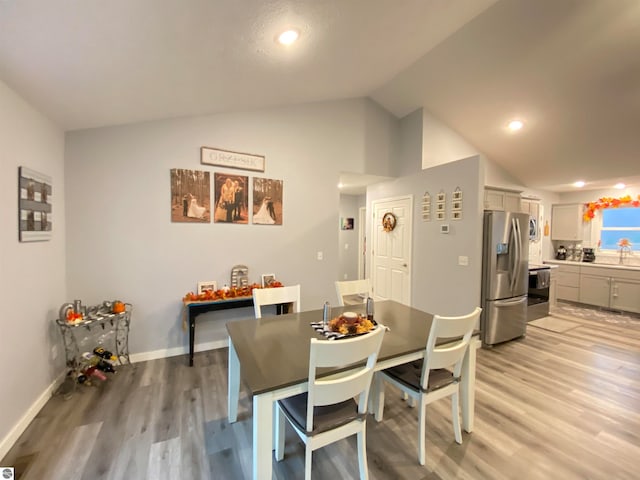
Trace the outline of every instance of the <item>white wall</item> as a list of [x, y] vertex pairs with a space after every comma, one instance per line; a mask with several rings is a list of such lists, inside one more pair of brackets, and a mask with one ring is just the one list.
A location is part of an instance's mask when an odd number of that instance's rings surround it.
[[442, 122], [427, 111], [423, 109], [423, 128], [422, 151], [422, 167], [423, 169], [435, 166], [476, 155], [480, 153], [477, 148], [470, 144], [456, 132]]
[[[274, 273], [284, 284], [302, 284], [302, 308], [320, 308], [325, 300], [335, 301], [334, 282], [339, 276], [338, 233], [336, 214], [340, 208], [337, 186], [340, 171], [385, 174], [384, 158], [396, 148], [396, 128], [380, 133], [397, 122], [391, 115], [386, 116], [369, 101], [362, 99], [251, 112], [215, 115], [73, 132], [67, 135], [67, 184], [71, 186], [67, 197], [68, 249], [68, 294], [91, 304], [118, 297], [134, 304], [130, 340], [131, 353], [155, 352], [152, 356], [185, 353], [189, 340], [181, 327], [182, 295], [195, 288], [198, 280], [217, 280], [220, 285], [228, 280], [233, 264], [247, 264], [251, 281], [259, 281], [261, 273]], [[170, 196], [169, 173], [171, 168], [199, 169], [212, 172], [226, 170], [200, 164], [199, 149], [203, 145], [266, 155], [265, 173], [243, 172], [247, 175], [284, 180], [284, 226], [170, 223]], [[198, 321], [196, 341], [203, 349], [226, 339], [223, 318], [253, 315], [251, 309], [222, 314], [211, 314], [209, 319]], [[366, 155], [371, 151], [378, 152], [373, 160]], [[316, 260], [320, 250], [325, 260]]]
[[[372, 201], [407, 194], [414, 194], [413, 223], [413, 249], [411, 269], [412, 293], [412, 305], [430, 312], [445, 315], [457, 315], [469, 312], [480, 303], [481, 270], [482, 266], [482, 193], [484, 175], [482, 161], [479, 156], [431, 167], [416, 174], [372, 186], [367, 189], [367, 205], [370, 210]], [[425, 191], [429, 191], [433, 199], [439, 191], [447, 192], [447, 220], [443, 222], [433, 219], [427, 222], [422, 220], [421, 209], [421, 200]], [[449, 219], [451, 194], [458, 186], [463, 192], [463, 218], [458, 222]], [[458, 266], [458, 256], [468, 256], [469, 266]], [[450, 234], [440, 234], [440, 226], [444, 223], [450, 224]]]
[[[0, 418], [0, 459], [8, 449], [48, 397], [50, 385], [63, 370], [64, 354], [60, 335], [54, 324], [60, 305], [66, 300], [65, 275], [65, 228], [64, 133], [0, 81], [0, 223], [3, 227], [0, 231], [0, 302], [3, 307], [1, 319], [3, 341], [0, 350], [0, 384], [2, 388], [2, 414]], [[52, 200], [53, 238], [45, 242], [22, 243], [18, 241], [18, 166], [24, 166], [51, 176], [53, 184]], [[57, 349], [57, 358], [52, 357], [52, 346]]]
[[422, 161], [423, 135], [423, 109], [419, 109], [400, 119], [400, 154], [398, 159], [394, 159], [394, 176], [405, 176], [419, 172], [423, 168]]

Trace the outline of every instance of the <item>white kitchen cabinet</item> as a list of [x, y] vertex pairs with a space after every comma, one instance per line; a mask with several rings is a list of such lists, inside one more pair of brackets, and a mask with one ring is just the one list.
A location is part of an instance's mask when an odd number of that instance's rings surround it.
[[551, 224], [551, 240], [574, 241], [582, 241], [583, 234], [582, 221], [583, 204], [556, 204], [552, 205]]
[[528, 213], [532, 217], [537, 220], [539, 216], [539, 211], [540, 201], [536, 199], [521, 198], [521, 207], [520, 211], [524, 213]]
[[582, 273], [580, 274], [579, 297], [579, 302], [591, 305], [605, 307], [609, 307], [610, 303], [610, 295], [611, 278], [607, 276], [599, 276]]
[[640, 281], [616, 278], [612, 278], [611, 285], [611, 289], [610, 308], [617, 310], [621, 310], [631, 312], [640, 313]]
[[520, 192], [512, 190], [501, 189], [492, 187], [485, 187], [484, 198], [484, 210], [491, 210], [510, 211], [517, 212], [521, 211], [521, 199]]
[[576, 265], [559, 265], [557, 274], [556, 275], [556, 297], [560, 300], [567, 300], [577, 302], [579, 301], [580, 279], [580, 267]]

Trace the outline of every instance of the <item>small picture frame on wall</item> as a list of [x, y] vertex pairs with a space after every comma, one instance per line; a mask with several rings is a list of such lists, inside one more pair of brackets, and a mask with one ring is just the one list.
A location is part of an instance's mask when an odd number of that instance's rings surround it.
[[262, 288], [266, 288], [270, 286], [276, 279], [275, 274], [262, 274], [261, 277], [261, 284]]
[[347, 218], [341, 218], [341, 230], [353, 230], [354, 228], [354, 218], [349, 217]]
[[217, 282], [215, 281], [200, 281], [202, 282], [198, 282], [197, 293], [200, 294], [204, 293], [209, 290], [214, 291], [218, 290], [217, 289]]

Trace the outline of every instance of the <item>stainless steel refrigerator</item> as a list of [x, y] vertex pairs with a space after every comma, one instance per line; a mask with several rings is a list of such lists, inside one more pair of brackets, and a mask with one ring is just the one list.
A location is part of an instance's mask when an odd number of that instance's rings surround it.
[[481, 327], [483, 346], [490, 346], [522, 336], [526, 333], [527, 314], [529, 215], [522, 213], [499, 211], [484, 211], [483, 248], [482, 305]]

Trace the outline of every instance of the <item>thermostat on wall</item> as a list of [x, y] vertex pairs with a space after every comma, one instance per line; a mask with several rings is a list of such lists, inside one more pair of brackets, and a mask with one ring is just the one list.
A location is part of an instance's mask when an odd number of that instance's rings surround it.
[[444, 234], [448, 234], [449, 232], [449, 225], [447, 224], [442, 224], [440, 227], [440, 232]]

